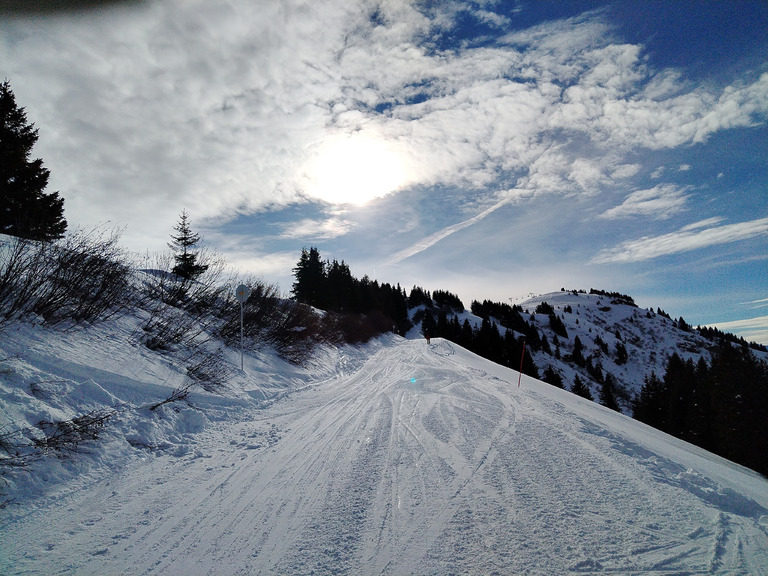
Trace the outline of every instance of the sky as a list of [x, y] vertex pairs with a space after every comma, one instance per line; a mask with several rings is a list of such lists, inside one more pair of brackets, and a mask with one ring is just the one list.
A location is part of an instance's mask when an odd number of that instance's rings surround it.
[[70, 229], [119, 228], [126, 248], [139, 255], [164, 251], [182, 210], [188, 211], [193, 229], [234, 268], [278, 285], [288, 295], [301, 249], [316, 246], [323, 258], [346, 261], [355, 277], [458, 294], [468, 308], [473, 299], [519, 303], [525, 296], [560, 290], [596, 288], [630, 294], [640, 306], [658, 308], [695, 326], [708, 324], [768, 345], [768, 4], [762, 0], [735, 2], [595, 2], [275, 0], [151, 0], [70, 2], [0, 1], [0, 71], [40, 134], [34, 153], [51, 172], [48, 190], [61, 193]]

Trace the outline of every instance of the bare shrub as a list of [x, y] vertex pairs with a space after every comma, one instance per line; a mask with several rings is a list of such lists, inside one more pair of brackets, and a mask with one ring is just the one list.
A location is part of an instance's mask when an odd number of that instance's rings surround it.
[[[300, 364], [309, 357], [320, 338], [320, 316], [310, 307], [294, 301], [281, 298], [277, 287], [252, 278], [238, 281], [251, 287], [251, 294], [243, 306], [243, 332], [246, 348], [253, 349], [261, 345], [271, 345], [279, 355], [290, 362]], [[233, 347], [240, 345], [240, 304], [235, 300], [233, 291], [229, 289], [227, 301], [223, 309], [222, 323], [219, 334], [226, 344]]]
[[22, 467], [26, 465], [30, 455], [29, 445], [25, 440], [22, 430], [10, 430], [4, 427], [0, 431], [0, 469]]
[[321, 324], [320, 316], [310, 307], [294, 301], [286, 300], [281, 300], [279, 304], [280, 314], [275, 323], [266, 331], [265, 340], [273, 345], [278, 353], [287, 360], [296, 364], [301, 364], [309, 358], [318, 342], [320, 342]]
[[119, 232], [79, 231], [57, 242], [34, 242], [11, 238], [0, 243], [0, 319], [5, 322], [33, 314], [40, 316], [48, 325], [57, 325], [66, 322], [80, 323], [106, 320], [129, 309], [133, 302], [129, 283], [130, 271], [124, 252], [119, 246]]
[[193, 352], [187, 362], [186, 367], [187, 373], [191, 379], [205, 391], [213, 393], [223, 393], [226, 389], [226, 381], [232, 373], [232, 368], [226, 361], [223, 350], [218, 347], [212, 350], [208, 350], [203, 347], [198, 347]]
[[69, 320], [79, 323], [108, 319], [129, 309], [132, 303], [129, 280], [130, 270], [124, 251], [119, 245], [119, 233], [113, 231], [108, 234], [94, 231], [90, 232], [79, 231], [74, 234], [66, 236], [63, 240], [49, 246], [46, 254], [50, 272], [46, 281], [39, 291], [31, 310], [44, 318], [48, 324], [57, 324]]
[[173, 254], [163, 253], [146, 257], [147, 267], [142, 270], [143, 275], [140, 286], [139, 306], [146, 311], [147, 317], [142, 326], [144, 333], [143, 340], [146, 346], [154, 350], [171, 348], [179, 345], [190, 346], [200, 345], [200, 339], [204, 334], [213, 332], [220, 320], [219, 308], [224, 305], [227, 290], [223, 281], [225, 270], [225, 261], [220, 257], [211, 251], [202, 251], [199, 255], [199, 261], [206, 265], [206, 272], [194, 279], [181, 278], [169, 271], [172, 267]]
[[45, 262], [38, 256], [42, 246], [36, 242], [8, 236], [0, 237], [0, 323], [4, 323], [23, 316], [30, 309], [38, 288], [45, 280], [44, 272]]
[[394, 325], [393, 321], [380, 311], [373, 311], [368, 314], [354, 314], [328, 313], [323, 316], [316, 337], [323, 341], [338, 345], [345, 344], [359, 344], [364, 343], [381, 334], [392, 330]]
[[167, 404], [186, 399], [194, 383], [189, 382], [189, 383], [175, 389], [174, 390], [169, 397], [157, 403], [150, 406], [149, 409], [153, 411], [162, 406]]
[[[283, 315], [283, 311], [278, 288], [260, 281], [250, 278], [236, 282], [238, 284], [247, 284], [251, 289], [250, 296], [243, 305], [243, 336], [252, 342], [264, 341], [264, 335], [270, 328], [278, 323]], [[233, 290], [228, 290], [220, 311], [222, 322], [219, 335], [230, 346], [240, 345], [240, 303], [235, 299]]]
[[37, 426], [44, 434], [44, 438], [36, 438], [32, 440], [32, 445], [43, 453], [54, 451], [62, 453], [76, 451], [81, 442], [98, 439], [102, 429], [110, 418], [117, 412], [113, 409], [96, 410], [69, 420], [52, 422], [48, 421], [41, 421]]

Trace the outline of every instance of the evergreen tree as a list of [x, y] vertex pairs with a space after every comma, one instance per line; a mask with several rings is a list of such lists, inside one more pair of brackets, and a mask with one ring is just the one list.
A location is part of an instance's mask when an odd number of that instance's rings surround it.
[[443, 310], [438, 311], [438, 316], [436, 330], [433, 335], [453, 340], [451, 337], [450, 328], [446, 312]]
[[175, 235], [171, 235], [172, 242], [167, 244], [174, 252], [175, 265], [172, 271], [175, 275], [185, 280], [194, 280], [202, 274], [208, 269], [208, 265], [202, 264], [198, 261], [199, 253], [192, 250], [200, 243], [200, 236], [192, 231], [190, 227], [186, 210], [182, 210], [178, 224], [173, 229], [178, 233]]
[[553, 369], [552, 366], [548, 366], [545, 370], [543, 376], [543, 381], [549, 384], [559, 388], [564, 389], [561, 375]]
[[600, 391], [600, 404], [610, 409], [618, 412], [620, 409], [616, 396], [615, 383], [615, 379], [611, 373], [607, 373], [602, 383]]
[[57, 192], [45, 194], [50, 172], [44, 168], [42, 159], [30, 160], [31, 151], [38, 138], [38, 130], [33, 128], [35, 124], [27, 123], [25, 109], [17, 106], [14, 95], [10, 88], [10, 83], [6, 80], [0, 87], [0, 233], [36, 240], [50, 241], [63, 237], [67, 227], [67, 223], [63, 215], [63, 200]]
[[625, 364], [628, 360], [628, 353], [623, 343], [620, 341], [616, 343], [616, 355], [615, 362], [618, 366]]
[[691, 392], [695, 387], [695, 370], [692, 361], [685, 362], [675, 351], [669, 358], [664, 378], [665, 398], [665, 431], [679, 438], [684, 438], [687, 426], [686, 419], [689, 406]]
[[763, 474], [768, 474], [768, 364], [757, 360], [746, 345], [738, 346], [724, 341], [713, 355], [711, 366], [706, 378], [712, 412], [711, 421], [715, 452], [737, 462], [744, 464]]
[[[340, 264], [335, 258], [331, 264], [326, 263], [327, 275], [327, 280], [325, 288], [326, 298], [326, 305], [329, 310], [353, 313], [358, 313], [364, 311], [360, 301], [360, 292], [358, 283], [352, 275], [348, 266], [343, 260]], [[370, 306], [374, 306], [373, 301]]]
[[432, 314], [429, 310], [425, 310], [424, 317], [422, 321], [422, 334], [430, 338], [435, 336], [437, 331], [437, 325], [434, 318]]
[[661, 430], [665, 430], [665, 418], [666, 392], [664, 382], [652, 371], [650, 375], [645, 377], [643, 385], [637, 398], [635, 399], [633, 407], [633, 418]]
[[471, 325], [470, 326], [469, 320], [465, 318], [461, 328], [460, 339], [458, 343], [465, 348], [471, 349], [474, 336], [474, 332]]
[[572, 361], [577, 365], [583, 367], [585, 364], [585, 359], [583, 355], [583, 345], [579, 337], [577, 335], [574, 340], [574, 344], [573, 349], [571, 356]]
[[309, 249], [303, 248], [299, 261], [293, 271], [296, 281], [293, 285], [292, 290], [293, 298], [299, 302], [322, 309], [325, 307], [325, 292], [327, 275], [325, 263], [321, 260], [319, 251], [315, 246]]
[[577, 374], [574, 379], [574, 381], [571, 388], [571, 392], [579, 396], [587, 399], [591, 401], [595, 401], [589, 389]]

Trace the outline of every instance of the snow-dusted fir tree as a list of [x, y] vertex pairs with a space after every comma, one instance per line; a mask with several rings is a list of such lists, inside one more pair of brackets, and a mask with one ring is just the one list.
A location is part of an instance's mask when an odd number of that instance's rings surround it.
[[199, 234], [193, 233], [189, 224], [189, 218], [186, 210], [183, 210], [180, 216], [179, 221], [174, 228], [176, 235], [171, 235], [172, 242], [167, 244], [174, 252], [175, 265], [172, 271], [175, 275], [186, 280], [193, 280], [202, 274], [208, 269], [208, 265], [200, 263], [198, 259], [199, 253], [193, 249], [199, 244], [200, 240]]

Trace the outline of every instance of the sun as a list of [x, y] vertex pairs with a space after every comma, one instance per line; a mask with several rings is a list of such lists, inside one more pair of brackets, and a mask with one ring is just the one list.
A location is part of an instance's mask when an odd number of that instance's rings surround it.
[[313, 196], [333, 204], [345, 204], [362, 205], [372, 200], [386, 195], [396, 190], [403, 185], [406, 179], [403, 163], [399, 155], [384, 141], [361, 135], [352, 135], [325, 142], [322, 147], [308, 174], [309, 181], [308, 192]]

